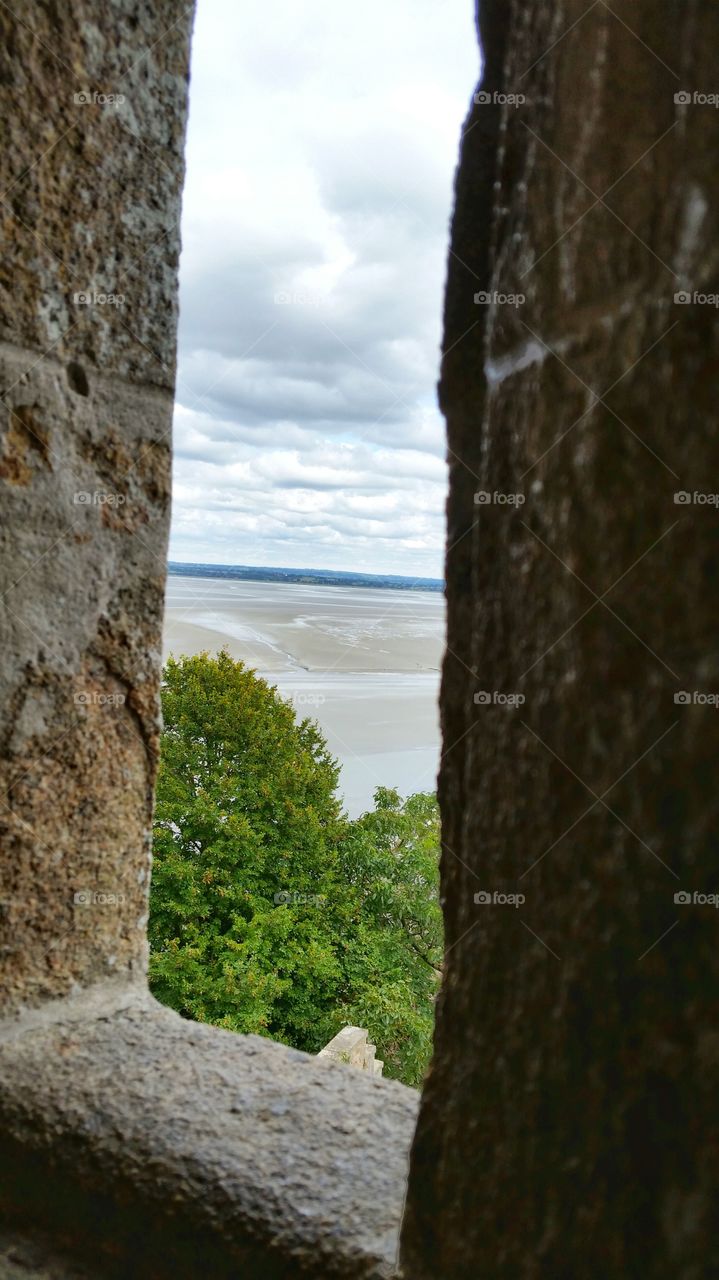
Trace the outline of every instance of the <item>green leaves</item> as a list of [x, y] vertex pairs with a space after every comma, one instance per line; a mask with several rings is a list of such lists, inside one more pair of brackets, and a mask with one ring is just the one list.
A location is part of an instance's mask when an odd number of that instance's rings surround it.
[[367, 1027], [389, 1074], [418, 1085], [428, 1062], [442, 943], [441, 918], [438, 902], [438, 815], [434, 796], [416, 795], [403, 802], [395, 791], [379, 788], [374, 810], [353, 823], [345, 819], [336, 793], [338, 769], [317, 726], [307, 719], [298, 724], [291, 706], [253, 672], [225, 652], [168, 662], [163, 691], [164, 731], [157, 793], [150, 926], [152, 988], [157, 997], [186, 1016], [241, 1031], [268, 1035], [315, 1053], [347, 1022]]

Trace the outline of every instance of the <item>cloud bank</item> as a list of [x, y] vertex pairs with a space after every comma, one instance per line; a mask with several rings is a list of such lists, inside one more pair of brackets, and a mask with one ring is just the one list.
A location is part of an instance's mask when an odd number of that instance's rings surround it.
[[174, 511], [171, 559], [441, 575], [446, 477], [442, 420], [436, 406], [441, 307], [453, 176], [461, 126], [478, 71], [471, 0], [367, 0], [358, 8], [331, 0], [201, 0], [196, 21], [183, 221], [180, 342], [175, 431]]

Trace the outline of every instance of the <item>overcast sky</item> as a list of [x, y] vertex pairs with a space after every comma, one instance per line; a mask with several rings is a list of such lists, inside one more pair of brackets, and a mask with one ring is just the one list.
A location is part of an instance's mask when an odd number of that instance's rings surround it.
[[460, 130], [479, 69], [471, 0], [301, 0], [199, 0], [194, 39], [181, 268], [180, 356], [175, 423], [174, 517], [170, 556], [175, 560], [356, 570], [441, 576], [446, 475], [442, 422], [436, 406], [440, 319], [453, 174]]

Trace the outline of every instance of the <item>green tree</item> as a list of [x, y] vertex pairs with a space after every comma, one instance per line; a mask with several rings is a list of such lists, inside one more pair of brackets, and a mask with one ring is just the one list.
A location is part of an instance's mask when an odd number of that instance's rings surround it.
[[321, 901], [333, 895], [337, 871], [339, 837], [344, 825], [336, 793], [337, 767], [312, 721], [296, 722], [292, 707], [253, 672], [224, 652], [211, 659], [205, 654], [168, 663], [164, 672], [163, 711], [165, 725], [157, 790], [150, 928], [152, 986], [157, 997], [186, 1016], [243, 1032], [265, 1032], [293, 1043], [302, 1043], [324, 1010], [342, 972], [322, 923]]
[[438, 824], [436, 798], [419, 794], [402, 802], [396, 792], [381, 788], [375, 793], [375, 810], [350, 823], [343, 814], [337, 792], [338, 769], [317, 726], [310, 719], [297, 723], [292, 706], [253, 672], [224, 653], [168, 661], [163, 686], [164, 729], [157, 793], [150, 923], [150, 979], [155, 996], [185, 1016], [244, 1032], [257, 1032], [315, 1053], [347, 1022], [366, 1027], [384, 1059], [386, 1073], [413, 1085], [420, 1082], [429, 1057], [441, 948], [441, 918], [438, 903]]
[[419, 793], [402, 802], [397, 791], [379, 787], [375, 792], [375, 808], [351, 824], [339, 849], [343, 876], [354, 916], [343, 940], [345, 984], [337, 1013], [341, 1025], [348, 1023], [367, 1027], [385, 1062], [387, 1073], [415, 1086], [420, 1084], [429, 1062], [434, 1018], [434, 1001], [438, 990], [443, 950], [443, 929], [438, 897], [439, 814], [435, 795]]

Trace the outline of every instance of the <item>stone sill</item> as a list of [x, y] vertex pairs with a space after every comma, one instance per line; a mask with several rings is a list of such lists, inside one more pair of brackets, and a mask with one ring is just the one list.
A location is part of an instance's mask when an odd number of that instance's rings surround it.
[[269, 1280], [308, 1276], [385, 1278], [394, 1275], [408, 1156], [419, 1098], [413, 1090], [253, 1036], [242, 1036], [185, 1020], [157, 1003], [144, 988], [103, 986], [0, 1023], [0, 1129], [0, 1208], [7, 1232], [46, 1232], [68, 1261], [43, 1275], [170, 1277], [260, 1277]]

